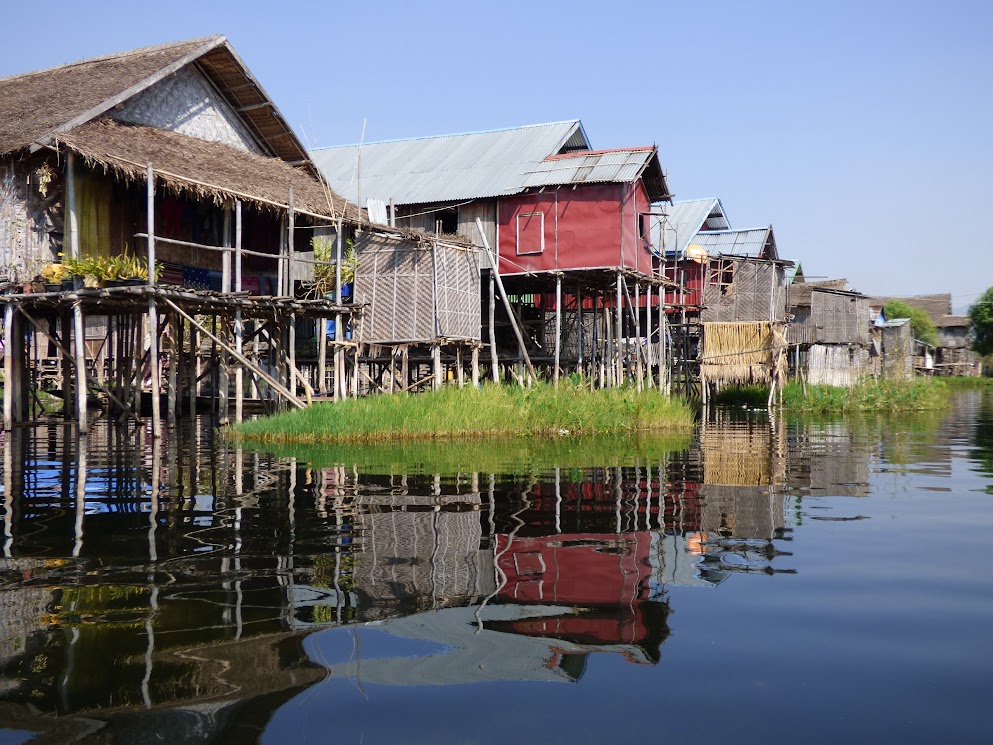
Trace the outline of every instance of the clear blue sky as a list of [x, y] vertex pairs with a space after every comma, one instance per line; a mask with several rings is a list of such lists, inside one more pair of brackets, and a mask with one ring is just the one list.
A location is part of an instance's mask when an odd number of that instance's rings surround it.
[[993, 231], [985, 224], [993, 199], [993, 4], [990, 0], [931, 2], [757, 2], [720, 0], [671, 2], [397, 2], [174, 2], [162, 3], [6, 3], [0, 76], [157, 43], [223, 32], [307, 143], [321, 146], [357, 142], [366, 118], [366, 141], [581, 118], [595, 148], [658, 144], [676, 198], [720, 196], [736, 228], [773, 224], [782, 256], [801, 260], [807, 274], [847, 278], [861, 291], [878, 294], [952, 293], [959, 309], [993, 283]]

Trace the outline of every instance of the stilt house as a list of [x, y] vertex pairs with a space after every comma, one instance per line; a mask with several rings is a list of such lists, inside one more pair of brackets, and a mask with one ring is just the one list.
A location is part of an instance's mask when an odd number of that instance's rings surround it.
[[791, 361], [795, 371], [804, 376], [808, 383], [851, 387], [862, 377], [872, 373], [869, 299], [860, 293], [852, 292], [846, 279], [817, 282], [793, 282], [789, 287], [790, 319], [787, 340], [791, 347]]
[[[556, 379], [560, 370], [582, 370], [616, 380], [633, 374], [635, 367], [661, 368], [658, 344], [659, 288], [665, 284], [658, 272], [649, 234], [652, 205], [669, 197], [656, 146], [593, 151], [580, 121], [575, 120], [518, 128], [318, 149], [310, 153], [331, 185], [353, 202], [367, 204], [396, 227], [418, 228], [437, 235], [458, 234], [487, 247], [485, 268], [492, 284], [498, 274], [508, 303], [497, 309], [495, 290], [491, 288], [492, 331], [488, 338], [511, 363], [544, 366]], [[654, 349], [644, 340], [654, 335]], [[620, 353], [621, 339], [628, 351]]]
[[[241, 416], [243, 395], [303, 406], [302, 391], [333, 392], [335, 396], [359, 390], [359, 339], [334, 338], [334, 374], [326, 366], [325, 318], [336, 319], [338, 330], [350, 326], [357, 309], [322, 293], [308, 297], [304, 287], [321, 267], [341, 266], [347, 243], [359, 232], [374, 233], [363, 213], [323, 184], [304, 147], [267, 94], [223, 36], [213, 36], [90, 59], [47, 70], [0, 79], [0, 273], [6, 273], [5, 332], [8, 343], [5, 424], [26, 415], [29, 396], [19, 383], [37, 385], [39, 369], [27, 370], [28, 359], [53, 358], [53, 377], [83, 423], [88, 393], [97, 393], [127, 415], [135, 416], [148, 385], [154, 413], [161, 393], [167, 395], [170, 422], [185, 399], [193, 414], [197, 399], [207, 395], [226, 420], [228, 392], [236, 392], [236, 418]], [[90, 287], [104, 280], [119, 280], [122, 256], [156, 268], [135, 287]], [[90, 267], [66, 288], [42, 286], [33, 280], [61, 261], [66, 265]], [[318, 357], [309, 376], [296, 358], [297, 333], [319, 333]], [[330, 242], [332, 257], [314, 261], [314, 238]], [[402, 243], [395, 231], [380, 243]], [[478, 299], [474, 307], [478, 339]]]

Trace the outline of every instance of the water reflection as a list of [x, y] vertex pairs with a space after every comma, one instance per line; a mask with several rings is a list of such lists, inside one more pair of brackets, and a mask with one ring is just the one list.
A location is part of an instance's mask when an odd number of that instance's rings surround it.
[[[906, 438], [884, 423], [771, 423], [761, 416], [720, 412], [703, 424], [697, 441], [573, 442], [526, 444], [379, 449], [330, 448], [268, 453], [226, 445], [205, 420], [156, 443], [148, 431], [99, 426], [84, 445], [60, 422], [15, 431], [4, 441], [3, 554], [0, 564], [0, 720], [9, 728], [45, 733], [53, 739], [92, 736], [102, 742], [165, 741], [256, 740], [270, 725], [283, 734], [321, 731], [283, 720], [341, 682], [360, 690], [466, 684], [581, 681], [595, 655], [643, 668], [663, 664], [676, 588], [713, 588], [737, 575], [794, 573], [792, 541], [805, 516], [802, 499], [821, 496], [869, 496], [872, 472], [910, 465], [929, 474], [948, 472], [942, 451], [918, 431]], [[977, 462], [993, 474], [989, 432], [977, 427], [974, 438]]]

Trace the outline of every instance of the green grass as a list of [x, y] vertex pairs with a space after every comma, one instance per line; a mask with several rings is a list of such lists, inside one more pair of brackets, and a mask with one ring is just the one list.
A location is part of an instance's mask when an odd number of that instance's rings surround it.
[[443, 438], [474, 439], [491, 436], [520, 436], [535, 437], [564, 435], [625, 434], [641, 432], [691, 430], [695, 421], [694, 411], [681, 400], [666, 397], [654, 391], [639, 392], [630, 388], [590, 391], [583, 387], [565, 384], [556, 389], [546, 384], [527, 388], [485, 384], [479, 389], [446, 387], [439, 391], [416, 395], [374, 396], [334, 403], [319, 403], [308, 408], [242, 423], [233, 429], [235, 436], [254, 441], [310, 443], [329, 442], [370, 442]]
[[806, 393], [800, 383], [788, 383], [783, 391], [783, 407], [786, 411], [810, 413], [871, 412], [890, 412], [935, 410], [947, 407], [949, 388], [939, 379], [916, 378], [910, 381], [888, 381], [866, 380], [851, 388], [817, 385], [806, 385]]

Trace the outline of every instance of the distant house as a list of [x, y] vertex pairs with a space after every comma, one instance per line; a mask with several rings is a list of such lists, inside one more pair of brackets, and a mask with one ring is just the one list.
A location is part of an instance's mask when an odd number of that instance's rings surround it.
[[872, 372], [869, 299], [860, 293], [853, 292], [847, 280], [841, 279], [816, 282], [797, 282], [795, 278], [790, 287], [789, 300], [790, 321], [787, 338], [793, 349], [791, 353], [794, 370], [802, 371], [809, 383], [850, 386]]
[[956, 315], [952, 313], [952, 299], [949, 293], [900, 297], [891, 297], [883, 296], [869, 298], [874, 318], [880, 312], [883, 306], [892, 300], [901, 301], [913, 308], [924, 310], [935, 325], [938, 335], [937, 343], [933, 349], [918, 356], [924, 358], [933, 353], [932, 366], [934, 373], [940, 375], [957, 375], [972, 376], [980, 374], [980, 365], [978, 356], [969, 349], [971, 321], [968, 316]]

